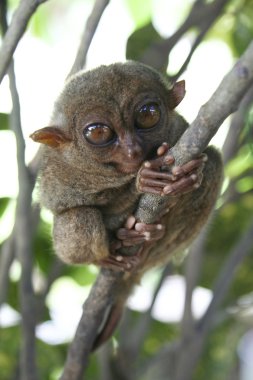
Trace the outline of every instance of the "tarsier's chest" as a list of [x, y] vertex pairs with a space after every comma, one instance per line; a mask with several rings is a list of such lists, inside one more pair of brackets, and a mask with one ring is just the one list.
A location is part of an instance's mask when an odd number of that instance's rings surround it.
[[107, 230], [112, 231], [119, 228], [123, 226], [127, 218], [134, 213], [137, 207], [139, 201], [140, 195], [136, 192], [131, 191], [132, 184], [118, 189], [111, 190], [110, 195], [107, 196], [107, 201], [105, 205], [98, 206], [101, 212]]

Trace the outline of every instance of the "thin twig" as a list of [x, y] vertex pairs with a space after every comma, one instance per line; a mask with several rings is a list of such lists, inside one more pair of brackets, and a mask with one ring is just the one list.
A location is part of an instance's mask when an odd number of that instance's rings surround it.
[[8, 68], [15, 50], [17, 46], [19, 41], [24, 33], [28, 23], [31, 17], [35, 12], [38, 6], [48, 0], [21, 0], [19, 6], [15, 12], [12, 19], [11, 23], [4, 37], [1, 48], [0, 53], [0, 84]]
[[[121, 350], [125, 358], [123, 365], [129, 363], [134, 363], [137, 358], [146, 336], [149, 330], [149, 327], [152, 321], [152, 312], [159, 293], [162, 287], [165, 280], [168, 276], [172, 274], [172, 263], [168, 263], [164, 268], [159, 279], [159, 281], [155, 289], [150, 307], [145, 313], [141, 315], [136, 324], [132, 327], [131, 331], [127, 331], [124, 325], [121, 328], [121, 344], [119, 348], [119, 355], [120, 355]], [[123, 373], [125, 369], [121, 371]]]
[[0, 264], [0, 308], [2, 305], [6, 300], [9, 284], [9, 272], [15, 256], [14, 240], [14, 236], [12, 233], [9, 238], [3, 243], [1, 251]]
[[76, 56], [75, 61], [68, 76], [69, 76], [84, 68], [85, 66], [87, 54], [91, 43], [99, 23], [102, 16], [106, 8], [110, 1], [111, 0], [96, 0], [92, 11], [87, 21], [86, 26], [84, 30], [80, 45]]
[[[186, 18], [182, 24], [172, 36], [160, 42], [155, 42], [149, 46], [140, 59], [140, 61], [162, 71], [167, 66], [168, 56], [179, 40], [190, 30], [194, 28], [200, 30], [199, 34], [187, 58], [179, 71], [181, 73], [185, 70], [194, 51], [205, 35], [206, 33], [219, 16], [222, 10], [228, 1], [229, 0], [217, 0], [211, 3], [206, 3], [196, 0]], [[179, 77], [177, 73], [175, 77]]]
[[212, 19], [209, 23], [207, 21], [207, 24], [205, 26], [199, 33], [195, 39], [190, 51], [184, 62], [181, 67], [175, 75], [171, 76], [169, 76], [169, 78], [172, 82], [176, 82], [180, 76], [184, 73], [187, 68], [190, 61], [195, 51], [200, 44], [204, 38], [204, 37], [208, 31], [215, 20], [216, 19]]
[[192, 245], [186, 259], [185, 272], [186, 290], [185, 297], [184, 310], [182, 320], [182, 341], [187, 340], [189, 336], [193, 333], [194, 327], [194, 318], [192, 310], [192, 300], [193, 292], [196, 287], [199, 277], [201, 270], [203, 259], [203, 255], [204, 247], [209, 230], [209, 223], [203, 229], [198, 237]]
[[240, 146], [239, 141], [239, 137], [243, 127], [246, 121], [246, 117], [251, 106], [253, 102], [253, 86], [251, 86], [246, 94], [243, 98], [240, 105], [238, 110], [233, 117], [227, 136], [222, 149], [224, 163], [227, 163], [233, 156], [234, 158], [235, 153]]
[[32, 281], [33, 262], [32, 257], [32, 238], [31, 234], [32, 218], [32, 192], [34, 185], [27, 167], [25, 163], [25, 146], [21, 126], [19, 98], [16, 85], [13, 62], [11, 63], [9, 71], [9, 78], [13, 104], [13, 108], [11, 116], [11, 122], [12, 128], [16, 136], [17, 146], [17, 156], [19, 180], [19, 193], [17, 201], [16, 216], [14, 231], [15, 237], [15, 245], [17, 258], [20, 260], [22, 271], [21, 270], [20, 293], [22, 324], [22, 331], [23, 337], [21, 351], [21, 380], [35, 380], [37, 377], [35, 345], [35, 331], [36, 317], [34, 312], [35, 308], [35, 302]]

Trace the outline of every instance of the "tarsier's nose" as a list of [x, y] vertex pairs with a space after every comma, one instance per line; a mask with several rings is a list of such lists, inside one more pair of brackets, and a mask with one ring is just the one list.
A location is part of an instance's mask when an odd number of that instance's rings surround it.
[[143, 154], [141, 146], [136, 142], [126, 146], [126, 153], [128, 158], [133, 160], [142, 157], [142, 153]]
[[122, 146], [125, 152], [126, 158], [133, 160], [140, 159], [143, 155], [143, 150], [140, 144], [137, 140], [136, 137], [129, 135], [125, 134], [124, 139]]

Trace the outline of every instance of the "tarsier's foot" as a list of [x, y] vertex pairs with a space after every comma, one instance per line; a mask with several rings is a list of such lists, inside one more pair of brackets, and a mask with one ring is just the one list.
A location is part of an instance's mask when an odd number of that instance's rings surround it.
[[162, 168], [166, 165], [170, 165], [174, 163], [174, 157], [167, 153], [169, 148], [167, 144], [165, 143], [157, 149], [157, 153], [159, 157], [153, 160], [148, 161], [144, 163], [138, 174], [137, 183], [137, 187], [140, 192], [144, 192], [161, 195], [174, 195], [183, 194], [198, 188], [201, 184], [203, 175], [202, 173], [204, 165], [207, 160], [207, 155], [202, 154], [197, 158], [188, 162], [181, 166], [174, 166], [171, 170], [171, 172], [161, 171]]
[[148, 242], [153, 242], [159, 240], [164, 236], [165, 230], [164, 226], [160, 223], [150, 224], [143, 223], [141, 222], [137, 222], [134, 216], [130, 216], [127, 220], [124, 227], [119, 229], [118, 230], [116, 235], [118, 240], [121, 242], [122, 246], [132, 246]]
[[[148, 224], [137, 222], [134, 216], [130, 216], [127, 220], [125, 224], [124, 228], [118, 229], [116, 236], [118, 240], [112, 241], [110, 249], [111, 253], [109, 257], [104, 259], [99, 262], [99, 264], [115, 270], [126, 271], [133, 271], [137, 269], [142, 262], [146, 259], [146, 255], [148, 251], [148, 246], [156, 241], [161, 239], [164, 235], [165, 231], [165, 227], [160, 223], [152, 224]], [[125, 247], [129, 247], [131, 246], [139, 246], [138, 250], [135, 254], [131, 255], [125, 255], [120, 253], [120, 248]]]
[[106, 258], [101, 260], [97, 263], [101, 266], [112, 269], [118, 271], [128, 271], [130, 272], [137, 268], [140, 263], [139, 251], [143, 249], [142, 248], [138, 250], [137, 254], [131, 256], [116, 254], [118, 253], [112, 254]]

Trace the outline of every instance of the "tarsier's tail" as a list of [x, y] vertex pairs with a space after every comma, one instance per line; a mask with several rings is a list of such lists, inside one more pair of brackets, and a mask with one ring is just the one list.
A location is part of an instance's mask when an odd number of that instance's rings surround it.
[[117, 303], [111, 306], [109, 313], [103, 326], [101, 330], [98, 334], [94, 342], [92, 349], [93, 352], [97, 349], [110, 338], [111, 338], [115, 330], [118, 325], [120, 320], [123, 313], [123, 307], [122, 303]]
[[111, 338], [121, 319], [124, 309], [125, 304], [133, 288], [134, 284], [138, 283], [140, 278], [140, 274], [131, 274], [122, 280], [118, 286], [117, 292], [114, 302], [107, 312], [105, 316], [100, 329], [92, 347], [92, 351], [94, 351], [98, 348], [110, 338]]

